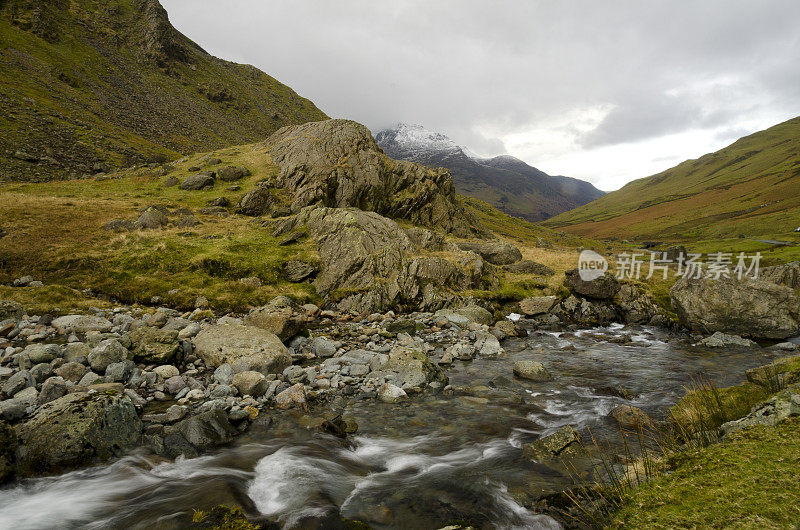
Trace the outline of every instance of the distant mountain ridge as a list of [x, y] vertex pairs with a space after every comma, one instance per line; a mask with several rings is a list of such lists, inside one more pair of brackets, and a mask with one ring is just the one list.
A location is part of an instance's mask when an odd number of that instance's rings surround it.
[[391, 158], [406, 160], [433, 167], [445, 167], [451, 171], [457, 192], [485, 201], [506, 213], [532, 221], [541, 221], [589, 202], [605, 194], [590, 183], [569, 177], [551, 176], [510, 155], [503, 155], [492, 158], [480, 158], [464, 147], [458, 145], [445, 135], [428, 130], [418, 125], [399, 124], [395, 127], [378, 132], [375, 136], [376, 141]]
[[78, 176], [130, 165], [176, 158], [181, 154], [252, 142], [265, 138], [280, 127], [328, 118], [311, 102], [253, 66], [237, 64], [213, 57], [171, 25], [166, 12], [157, 0], [0, 0], [0, 107], [0, 180], [39, 180]]
[[592, 203], [548, 220], [544, 225], [593, 238], [631, 238], [684, 241], [699, 240], [719, 241], [724, 238], [761, 238], [794, 241], [797, 237], [794, 231], [800, 223], [800, 116], [742, 138], [722, 149], [682, 163], [658, 174], [636, 180]]

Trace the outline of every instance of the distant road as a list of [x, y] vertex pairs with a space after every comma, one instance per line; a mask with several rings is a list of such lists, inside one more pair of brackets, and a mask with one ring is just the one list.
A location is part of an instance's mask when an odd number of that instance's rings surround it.
[[788, 241], [766, 240], [760, 239], [756, 239], [755, 241], [773, 245], [792, 246], [797, 245], [797, 243], [795, 242]]

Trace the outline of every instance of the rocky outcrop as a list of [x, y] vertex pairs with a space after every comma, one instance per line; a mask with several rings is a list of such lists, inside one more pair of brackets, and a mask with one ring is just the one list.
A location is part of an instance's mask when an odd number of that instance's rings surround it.
[[506, 265], [518, 262], [522, 259], [521, 251], [515, 246], [509, 243], [502, 241], [472, 241], [468, 242], [462, 242], [458, 243], [458, 247], [467, 251], [472, 251], [478, 254], [488, 262], [495, 265]]
[[791, 417], [800, 416], [800, 391], [796, 388], [791, 388], [780, 392], [763, 403], [754, 406], [752, 411], [745, 417], [723, 424], [720, 429], [723, 437], [739, 431], [746, 428], [758, 425], [763, 425], [771, 427]]
[[332, 300], [341, 311], [352, 310], [360, 313], [412, 307], [421, 309], [434, 310], [445, 306], [454, 300], [456, 291], [468, 289], [486, 289], [498, 286], [498, 280], [491, 266], [473, 252], [458, 252], [450, 259], [437, 256], [414, 256], [415, 247], [405, 231], [395, 222], [374, 212], [353, 209], [308, 207], [302, 210], [299, 214], [277, 222], [275, 235], [285, 234], [306, 226], [316, 241], [320, 259], [320, 270], [314, 282], [317, 291]]
[[715, 280], [705, 278], [695, 279], [682, 278], [674, 284], [670, 291], [672, 305], [682, 324], [691, 329], [708, 333], [721, 332], [756, 338], [782, 339], [796, 335], [800, 327], [800, 299], [796, 291], [790, 287], [758, 279], [750, 279], [722, 278]]
[[194, 339], [195, 353], [211, 368], [215, 368], [225, 363], [232, 364], [238, 360], [247, 359], [262, 373], [280, 373], [291, 364], [291, 358], [286, 348], [277, 336], [272, 332], [252, 326], [237, 324], [209, 325], [201, 330]]
[[586, 452], [582, 444], [582, 439], [579, 433], [570, 426], [564, 426], [554, 433], [531, 443], [523, 445], [523, 456], [530, 461], [541, 463], [549, 463], [553, 461], [570, 457], [586, 455]]
[[337, 119], [309, 123], [280, 129], [262, 144], [281, 169], [274, 185], [292, 195], [291, 210], [296, 213], [305, 207], [315, 205], [337, 208], [354, 207], [396, 219], [404, 219], [418, 225], [440, 229], [460, 237], [470, 237], [487, 234], [458, 202], [452, 180], [447, 170], [427, 168], [413, 163], [393, 161], [378, 147], [367, 128], [355, 122]]
[[790, 287], [800, 291], [800, 262], [796, 261], [776, 266], [762, 268], [759, 272], [759, 278], [773, 283]]
[[565, 285], [574, 293], [589, 298], [602, 300], [613, 299], [617, 294], [621, 287], [616, 277], [608, 273], [606, 273], [598, 278], [588, 281], [581, 278], [578, 269], [573, 269], [565, 272]]
[[97, 393], [75, 392], [54, 400], [38, 408], [31, 419], [15, 426], [19, 442], [17, 454], [17, 473], [24, 476], [55, 472], [109, 459], [136, 445], [142, 428], [142, 424], [131, 401], [113, 393]]

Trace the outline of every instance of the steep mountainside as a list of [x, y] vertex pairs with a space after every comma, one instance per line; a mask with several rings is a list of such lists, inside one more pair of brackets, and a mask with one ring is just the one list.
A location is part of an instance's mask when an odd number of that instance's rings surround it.
[[183, 153], [261, 140], [282, 126], [327, 118], [324, 113], [286, 86], [252, 66], [231, 63], [211, 56], [171, 26], [166, 12], [157, 0], [112, 0], [104, 3], [90, 0], [0, 0], [0, 103], [3, 109], [0, 119], [0, 180], [33, 180], [81, 175], [144, 162], [163, 161]]
[[577, 234], [603, 238], [614, 237], [681, 240], [746, 237], [790, 238], [800, 223], [800, 117], [740, 139], [722, 150], [680, 164], [664, 172], [632, 182], [596, 201], [547, 221], [547, 226], [563, 228]]
[[589, 183], [577, 179], [559, 176], [550, 176], [518, 159], [506, 155], [488, 159], [482, 159], [474, 156], [445, 136], [425, 129], [419, 126], [401, 124], [394, 128], [376, 133], [376, 140], [391, 158], [411, 161], [433, 167], [445, 167], [451, 171], [458, 192], [480, 199], [509, 214], [533, 221], [540, 221], [589, 202], [604, 194]]

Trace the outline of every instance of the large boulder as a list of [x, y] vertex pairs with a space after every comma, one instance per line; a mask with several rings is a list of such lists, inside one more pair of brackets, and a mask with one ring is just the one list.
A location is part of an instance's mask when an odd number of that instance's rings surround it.
[[582, 439], [579, 433], [570, 426], [564, 426], [554, 433], [531, 443], [523, 445], [523, 456], [527, 459], [536, 462], [543, 463], [547, 463], [552, 460], [585, 455], [586, 452], [582, 444]]
[[180, 342], [178, 338], [179, 331], [170, 329], [163, 329], [147, 326], [143, 326], [135, 330], [129, 334], [132, 345], [133, 358], [138, 361], [162, 364], [168, 363], [176, 354], [180, 346]]
[[404, 219], [418, 225], [444, 230], [460, 237], [471, 237], [485, 232], [457, 200], [451, 175], [444, 169], [432, 169], [408, 162], [395, 161], [386, 156], [363, 125], [348, 120], [334, 119], [281, 128], [264, 142], [264, 146], [280, 169], [275, 185], [293, 194], [291, 209], [296, 213], [306, 206], [315, 205], [340, 208], [351, 207], [374, 212], [391, 218]]
[[621, 287], [616, 277], [608, 273], [589, 281], [582, 279], [578, 269], [573, 269], [565, 272], [565, 285], [574, 293], [589, 298], [602, 300], [615, 298]]
[[107, 319], [102, 317], [89, 315], [68, 315], [54, 319], [51, 324], [60, 334], [83, 333], [93, 331], [108, 332], [113, 326], [111, 322]]
[[670, 296], [673, 308], [683, 324], [688, 328], [706, 333], [720, 332], [756, 338], [781, 339], [797, 335], [800, 328], [800, 298], [795, 290], [789, 287], [758, 279], [721, 278], [716, 280], [705, 278], [694, 279], [682, 278], [670, 290]]
[[179, 187], [182, 190], [201, 190], [213, 187], [215, 178], [215, 173], [208, 171], [186, 177]]
[[514, 362], [513, 367], [513, 374], [518, 377], [529, 380], [539, 382], [552, 380], [552, 377], [542, 363], [536, 361], [524, 360], [519, 360]]
[[193, 340], [196, 354], [212, 369], [226, 363], [232, 364], [236, 361], [245, 359], [253, 361], [261, 373], [281, 373], [292, 361], [287, 349], [278, 337], [272, 332], [252, 326], [235, 324], [210, 325], [200, 331]]
[[390, 350], [388, 362], [381, 367], [381, 372], [394, 375], [393, 384], [397, 386], [423, 387], [432, 382], [440, 382], [443, 386], [448, 383], [448, 379], [443, 370], [431, 361], [425, 352], [415, 348], [396, 345]]
[[250, 175], [250, 171], [246, 167], [240, 166], [226, 166], [217, 170], [217, 174], [218, 178], [222, 181], [227, 182], [235, 181]]
[[252, 216], [259, 216], [268, 213], [271, 207], [277, 203], [276, 192], [274, 188], [268, 183], [263, 182], [256, 185], [256, 187], [244, 195], [237, 206], [236, 213]]
[[457, 244], [459, 248], [466, 251], [472, 251], [478, 254], [488, 262], [495, 265], [506, 265], [518, 262], [522, 259], [521, 251], [515, 246], [507, 242], [496, 240], [490, 241], [479, 241], [461, 242]]
[[523, 299], [519, 303], [520, 312], [527, 316], [534, 316], [548, 313], [555, 306], [558, 301], [557, 296], [537, 296]]
[[185, 419], [172, 426], [167, 427], [164, 432], [164, 457], [173, 458], [182, 455], [189, 457], [194, 457], [202, 450], [230, 443], [238, 433], [236, 429], [230, 422], [224, 410], [213, 409]]
[[555, 271], [551, 268], [543, 264], [530, 260], [523, 260], [518, 262], [502, 266], [502, 269], [508, 272], [518, 274], [534, 274], [542, 276], [551, 276], [555, 274]]
[[19, 440], [17, 473], [24, 476], [56, 472], [106, 460], [136, 445], [143, 427], [131, 400], [109, 392], [96, 393], [74, 392], [49, 402], [38, 408], [31, 419], [14, 427]]
[[116, 339], [107, 339], [102, 341], [92, 349], [88, 356], [88, 360], [92, 369], [96, 372], [103, 373], [110, 364], [120, 362], [125, 360], [132, 356], [131, 352], [126, 348]]
[[160, 209], [153, 207], [149, 207], [142, 213], [135, 223], [135, 227], [143, 229], [157, 229], [166, 226], [169, 222], [168, 218]]
[[322, 296], [333, 297], [341, 311], [371, 312], [407, 308], [435, 310], [453, 301], [455, 291], [469, 289], [489, 289], [498, 286], [498, 280], [491, 266], [486, 264], [480, 256], [470, 252], [457, 253], [452, 260], [436, 256], [412, 256], [414, 246], [407, 234], [396, 222], [372, 212], [353, 209], [329, 208], [307, 208], [298, 214], [277, 223], [275, 233], [280, 235], [302, 227], [308, 228], [315, 238], [320, 258], [320, 271], [313, 284]]
[[285, 296], [277, 296], [268, 305], [251, 310], [249, 314], [245, 316], [244, 323], [264, 329], [273, 333], [285, 342], [292, 338], [303, 330], [307, 323], [305, 315], [291, 299]]

